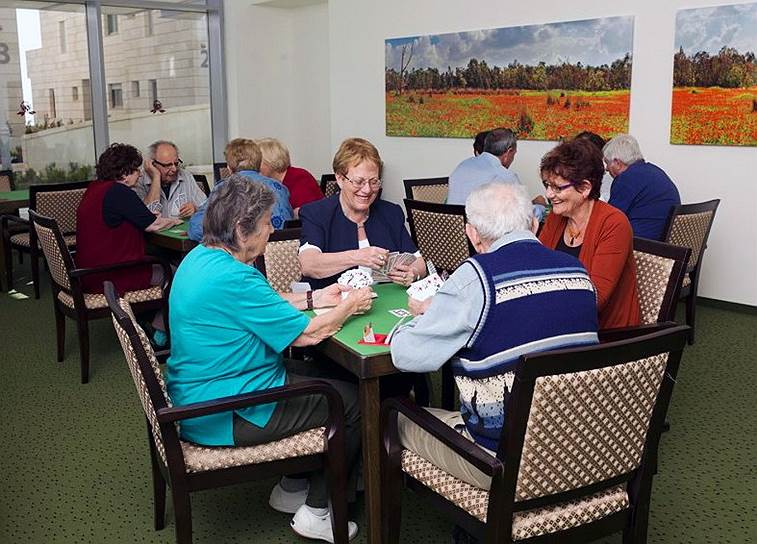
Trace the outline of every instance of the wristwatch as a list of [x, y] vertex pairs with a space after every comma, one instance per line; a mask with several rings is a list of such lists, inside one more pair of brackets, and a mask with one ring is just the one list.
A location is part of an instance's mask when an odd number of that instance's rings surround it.
[[307, 310], [312, 310], [314, 309], [313, 300], [313, 290], [309, 290], [306, 292]]

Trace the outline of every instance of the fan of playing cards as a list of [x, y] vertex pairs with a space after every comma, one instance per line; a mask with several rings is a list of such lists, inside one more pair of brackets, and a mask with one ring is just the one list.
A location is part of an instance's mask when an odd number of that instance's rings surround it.
[[355, 289], [359, 289], [373, 284], [373, 280], [370, 273], [364, 270], [355, 268], [348, 270], [341, 274], [337, 281], [338, 284], [351, 287]]
[[386, 260], [383, 266], [379, 269], [371, 271], [374, 282], [379, 283], [388, 282], [392, 280], [387, 275], [397, 266], [407, 266], [411, 264], [415, 261], [416, 257], [411, 253], [390, 252], [387, 256]]
[[444, 282], [441, 276], [437, 273], [433, 273], [420, 280], [413, 283], [407, 290], [409, 296], [419, 301], [423, 301], [435, 295], [438, 290], [440, 289]]

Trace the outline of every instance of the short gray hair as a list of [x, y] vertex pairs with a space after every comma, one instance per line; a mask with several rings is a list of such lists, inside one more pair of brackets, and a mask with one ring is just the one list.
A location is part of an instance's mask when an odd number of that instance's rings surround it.
[[158, 140], [149, 145], [148, 148], [149, 157], [154, 159], [158, 148], [162, 145], [167, 145], [173, 147], [179, 156], [180, 152], [178, 146], [173, 142], [166, 140]]
[[272, 208], [275, 202], [275, 196], [272, 190], [260, 183], [251, 180], [240, 174], [233, 174], [217, 185], [209, 197], [203, 224], [203, 244], [222, 246], [232, 250], [238, 250], [239, 246], [236, 234], [236, 226], [239, 225], [241, 231], [244, 236], [254, 233], [261, 226], [260, 221], [264, 214]]
[[515, 133], [511, 130], [507, 128], [497, 128], [490, 131], [485, 137], [483, 151], [499, 157], [511, 148], [517, 145], [517, 139]]
[[609, 163], [616, 159], [625, 164], [629, 165], [644, 159], [637, 140], [632, 136], [628, 134], [619, 134], [606, 143], [602, 150], [604, 157]]
[[478, 232], [482, 239], [489, 241], [494, 241], [515, 230], [529, 230], [531, 226], [533, 217], [533, 207], [524, 187], [519, 184], [496, 182], [489, 182], [475, 189], [466, 199], [465, 206], [467, 220]]

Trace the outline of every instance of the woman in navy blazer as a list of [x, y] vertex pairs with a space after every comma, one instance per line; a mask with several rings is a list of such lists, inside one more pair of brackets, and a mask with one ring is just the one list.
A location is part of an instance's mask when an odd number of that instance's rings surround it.
[[299, 256], [303, 274], [303, 281], [308, 281], [313, 289], [333, 283], [343, 271], [357, 267], [368, 269], [380, 269], [385, 262], [388, 253], [396, 251], [416, 254], [416, 260], [408, 266], [396, 265], [388, 275], [393, 282], [406, 286], [426, 275], [426, 264], [412, 241], [405, 225], [405, 216], [400, 206], [377, 198], [381, 185], [380, 174], [382, 162], [376, 148], [366, 140], [352, 137], [342, 143], [334, 158], [333, 166], [340, 192], [329, 198], [304, 205], [300, 211], [302, 226], [301, 244]]

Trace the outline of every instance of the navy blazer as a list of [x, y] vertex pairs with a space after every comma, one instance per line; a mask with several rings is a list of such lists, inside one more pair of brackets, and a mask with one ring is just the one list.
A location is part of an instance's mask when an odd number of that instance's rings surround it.
[[[338, 193], [328, 198], [306, 204], [301, 207], [299, 215], [302, 223], [301, 245], [309, 244], [318, 248], [325, 253], [332, 253], [358, 249], [357, 224], [349, 220], [344, 214], [341, 207]], [[369, 216], [365, 224], [366, 235], [371, 245], [393, 251], [416, 253], [417, 249], [410, 236], [405, 224], [405, 214], [400, 206], [377, 198], [370, 207]], [[335, 282], [341, 274], [336, 274], [330, 277], [321, 279], [303, 277], [302, 281], [308, 281], [313, 289], [322, 288]]]

